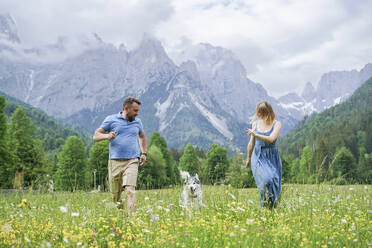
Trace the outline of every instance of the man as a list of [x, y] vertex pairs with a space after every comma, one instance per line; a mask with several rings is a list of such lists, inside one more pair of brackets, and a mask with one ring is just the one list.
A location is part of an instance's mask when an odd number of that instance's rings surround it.
[[[127, 210], [128, 214], [135, 214], [137, 206], [137, 201], [135, 189], [137, 180], [138, 170], [138, 164], [144, 165], [146, 161], [146, 139], [141, 120], [136, 118], [140, 109], [141, 102], [135, 98], [129, 97], [123, 101], [123, 111], [117, 114], [107, 116], [99, 128], [95, 132], [93, 138], [94, 141], [109, 140], [109, 157], [108, 168], [110, 188], [113, 199], [117, 204], [120, 209], [122, 207], [121, 194], [124, 188], [126, 194]], [[139, 150], [141, 149], [141, 156]]]

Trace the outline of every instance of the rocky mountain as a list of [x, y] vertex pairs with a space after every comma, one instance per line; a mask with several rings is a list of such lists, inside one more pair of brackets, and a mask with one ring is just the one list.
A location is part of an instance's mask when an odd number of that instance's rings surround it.
[[[160, 42], [145, 34], [137, 48], [131, 51], [127, 51], [124, 46], [116, 47], [103, 41], [96, 34], [81, 41], [81, 51], [71, 56], [53, 61], [48, 60], [52, 53], [58, 57], [62, 53], [69, 53], [68, 39], [59, 39], [56, 44], [40, 47], [29, 48], [21, 50], [9, 41], [9, 37], [18, 37], [16, 26], [7, 25], [12, 28], [6, 28], [4, 24], [2, 30], [9, 30], [8, 36], [1, 36], [8, 47], [18, 51], [11, 56], [3, 49], [0, 54], [0, 90], [33, 106], [41, 109], [51, 116], [83, 126], [92, 133], [100, 124], [106, 115], [121, 111], [123, 99], [130, 95], [137, 97], [143, 102], [140, 117], [143, 121], [148, 135], [154, 131], [158, 131], [165, 136], [170, 146], [181, 148], [188, 142], [206, 148], [213, 143], [243, 149], [246, 144], [246, 138], [244, 131], [246, 124], [221, 108], [213, 95], [209, 93], [209, 88], [203, 86], [199, 72], [195, 62], [187, 61], [178, 66], [168, 57]], [[3, 23], [15, 23], [8, 14]]]
[[255, 111], [256, 105], [259, 101], [267, 100], [272, 104], [278, 118], [285, 124], [283, 128], [283, 134], [290, 130], [296, 124], [298, 120], [289, 115], [289, 111], [282, 107], [276, 99], [268, 95], [267, 91], [261, 85], [250, 80], [247, 76], [246, 70], [242, 64], [235, 56], [232, 52], [221, 47], [216, 47], [209, 44], [201, 43], [201, 44], [190, 46], [180, 53], [178, 61], [189, 60], [195, 62], [196, 68], [199, 72], [201, 84], [206, 93], [213, 96], [216, 101], [223, 110], [229, 113], [235, 118], [247, 124]]
[[309, 81], [305, 86], [301, 96], [299, 96], [295, 93], [291, 93], [281, 97], [278, 99], [279, 105], [289, 111], [291, 116], [299, 120], [305, 116], [315, 112], [319, 113], [348, 99], [358, 87], [359, 87], [371, 77], [372, 77], [372, 64], [368, 63], [359, 71], [355, 70], [347, 71], [336, 71], [325, 73], [321, 78], [316, 89], [315, 89]]
[[5, 14], [1, 15], [0, 13], [0, 41], [7, 41], [13, 43], [20, 43], [20, 40], [18, 36], [17, 27], [15, 22], [12, 17], [8, 14]]
[[[46, 112], [49, 115], [82, 126], [92, 133], [98, 127], [107, 115], [118, 112], [122, 109], [122, 100], [128, 96], [135, 96], [143, 102], [140, 115], [148, 135], [157, 130], [166, 138], [169, 145], [178, 148], [184, 147], [188, 141], [200, 147], [207, 148], [214, 142], [224, 146], [245, 151], [248, 140], [244, 130], [249, 123], [258, 101], [267, 100], [271, 102], [279, 120], [283, 123], [282, 135], [288, 132], [304, 115], [302, 111], [306, 111], [306, 105], [310, 108], [317, 106], [308, 102], [297, 111], [291, 107], [293, 95], [279, 101], [269, 95], [263, 87], [247, 78], [245, 68], [232, 52], [226, 49], [208, 44], [200, 44], [184, 50], [179, 56], [183, 59], [176, 64], [167, 54], [159, 41], [146, 34], [135, 49], [129, 51], [122, 45], [118, 47], [104, 41], [96, 34], [72, 41], [70, 37], [62, 37], [54, 44], [39, 47], [25, 48], [21, 46], [15, 23], [7, 14], [0, 23], [1, 27], [0, 44], [4, 44], [8, 49], [0, 49], [0, 90]], [[304, 97], [294, 100], [298, 103]], [[318, 91], [313, 90], [315, 95], [318, 96]]]

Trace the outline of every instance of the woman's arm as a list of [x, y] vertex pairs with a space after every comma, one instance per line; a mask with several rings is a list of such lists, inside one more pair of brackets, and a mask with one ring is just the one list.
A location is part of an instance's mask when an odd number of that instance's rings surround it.
[[263, 135], [255, 133], [253, 130], [254, 129], [247, 129], [247, 134], [251, 134], [251, 135], [268, 143], [272, 143], [276, 140], [280, 133], [282, 126], [280, 122], [278, 120], [274, 125], [274, 129], [270, 136]]
[[[253, 149], [253, 148], [255, 144], [255, 137], [252, 135], [251, 134], [250, 140], [247, 147], [247, 160], [246, 165], [249, 169], [250, 167], [250, 162], [251, 156]], [[252, 125], [252, 130], [254, 130], [256, 126], [256, 125], [255, 121]]]

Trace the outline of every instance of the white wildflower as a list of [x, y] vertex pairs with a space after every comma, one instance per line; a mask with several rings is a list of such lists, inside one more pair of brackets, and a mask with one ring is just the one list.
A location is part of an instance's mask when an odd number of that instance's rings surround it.
[[26, 242], [30, 242], [31, 240], [25, 236], [24, 238]]
[[228, 236], [233, 237], [237, 235], [234, 233], [230, 233], [230, 235]]
[[242, 207], [237, 207], [237, 211], [238, 210], [245, 212], [245, 209], [241, 208]]
[[1, 227], [6, 231], [7, 231], [7, 232], [12, 230], [12, 227], [8, 224], [6, 224]]
[[81, 246], [82, 244], [82, 242], [77, 242], [76, 244], [77, 246]]
[[246, 224], [251, 225], [254, 223], [254, 219], [247, 219]]
[[146, 233], [150, 233], [150, 230], [144, 229], [142, 229], [142, 232]]
[[73, 212], [72, 211], [71, 216], [79, 216], [79, 213], [77, 212]]
[[247, 231], [247, 229], [241, 228], [240, 231], [245, 232]]
[[341, 223], [344, 224], [348, 223], [347, 222], [347, 220], [343, 219], [341, 219]]
[[67, 207], [63, 206], [60, 206], [59, 208], [61, 212], [67, 213], [66, 212], [68, 211]]
[[233, 194], [229, 193], [227, 194], [232, 197], [232, 199], [236, 200], [236, 198]]
[[159, 219], [159, 215], [155, 214], [153, 215], [152, 216], [152, 221], [158, 221]]
[[148, 199], [149, 201], [149, 197], [147, 196], [143, 199], [147, 201]]

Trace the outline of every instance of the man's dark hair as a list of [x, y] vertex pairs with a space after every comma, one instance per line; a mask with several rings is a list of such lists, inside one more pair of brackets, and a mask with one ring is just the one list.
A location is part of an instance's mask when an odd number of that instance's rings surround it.
[[131, 106], [134, 102], [138, 104], [139, 105], [141, 105], [141, 102], [137, 99], [133, 97], [129, 97], [125, 99], [123, 103], [123, 110], [125, 106], [130, 107], [131, 107]]

